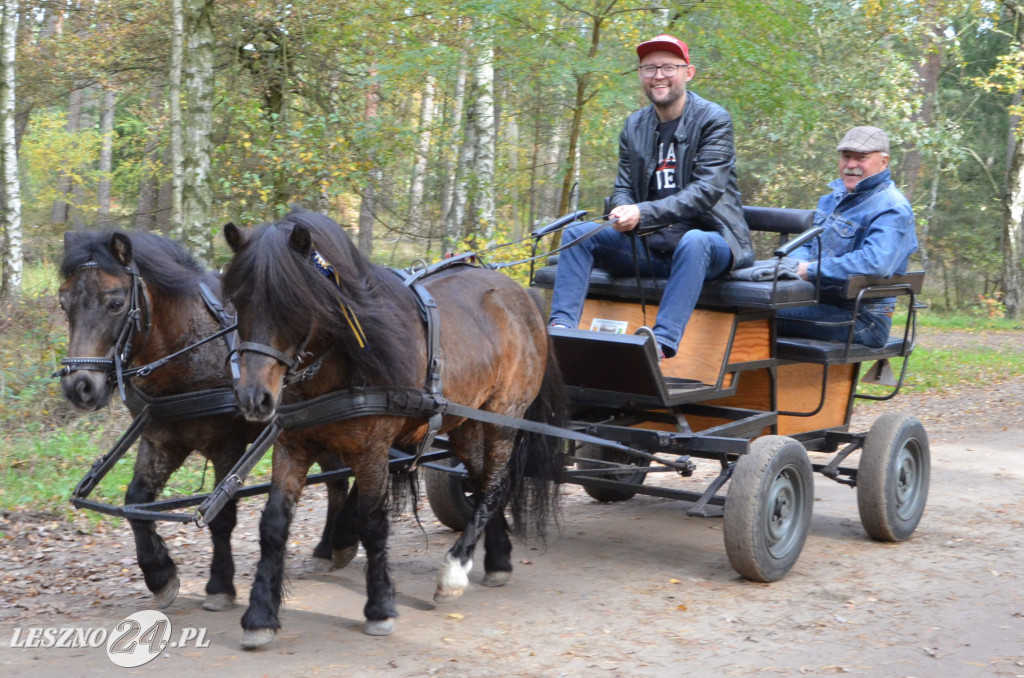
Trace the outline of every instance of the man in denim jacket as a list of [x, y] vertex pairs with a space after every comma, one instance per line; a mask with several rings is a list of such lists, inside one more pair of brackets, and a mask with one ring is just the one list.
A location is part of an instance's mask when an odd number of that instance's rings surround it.
[[[794, 252], [792, 258], [799, 260], [798, 275], [813, 282], [820, 275], [822, 283], [822, 302], [815, 306], [779, 310], [778, 334], [845, 342], [849, 334], [849, 325], [822, 326], [786, 320], [808, 320], [837, 323], [847, 322], [852, 318], [854, 302], [838, 298], [838, 292], [849, 276], [864, 275], [885, 277], [906, 273], [909, 257], [917, 248], [914, 215], [909, 202], [892, 180], [889, 169], [889, 137], [878, 127], [863, 126], [850, 129], [838, 146], [840, 178], [828, 184], [833, 192], [820, 198], [814, 218], [814, 225], [826, 227], [820, 238], [821, 253], [820, 267], [818, 261], [819, 239], [814, 239]], [[882, 347], [888, 340], [895, 297], [862, 302], [855, 324], [854, 342], [874, 347]]]
[[[592, 267], [597, 264], [617, 276], [633, 276], [636, 265], [641, 275], [668, 276], [653, 331], [660, 355], [673, 357], [696, 304], [704, 282], [753, 264], [753, 253], [737, 187], [732, 119], [722, 107], [686, 90], [695, 73], [686, 43], [670, 35], [660, 35], [637, 46], [640, 84], [651, 105], [629, 116], [620, 135], [619, 169], [612, 197], [612, 226], [561, 252], [552, 298], [550, 322], [553, 327], [577, 328], [583, 307]], [[589, 222], [572, 226], [563, 233], [563, 242], [570, 242], [600, 227]], [[634, 245], [639, 261], [633, 264]]]

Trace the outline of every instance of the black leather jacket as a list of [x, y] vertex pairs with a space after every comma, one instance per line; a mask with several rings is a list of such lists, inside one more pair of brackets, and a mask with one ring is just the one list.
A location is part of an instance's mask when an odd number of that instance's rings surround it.
[[645, 237], [650, 248], [661, 251], [672, 251], [685, 231], [693, 227], [720, 233], [729, 244], [733, 254], [731, 269], [750, 267], [754, 260], [749, 231], [743, 216], [734, 163], [735, 153], [731, 116], [722, 107], [688, 91], [683, 115], [676, 132], [678, 147], [676, 185], [684, 187], [673, 195], [657, 201], [647, 201], [651, 177], [657, 166], [657, 119], [653, 104], [628, 116], [620, 136], [619, 170], [611, 200], [612, 207], [637, 203], [640, 210], [639, 230], [661, 229]]

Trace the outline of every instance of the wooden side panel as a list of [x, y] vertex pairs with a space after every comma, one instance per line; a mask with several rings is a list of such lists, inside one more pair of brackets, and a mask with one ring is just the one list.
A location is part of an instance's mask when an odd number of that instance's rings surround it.
[[[765, 368], [756, 370], [744, 371], [738, 375], [739, 381], [735, 395], [707, 402], [706, 405], [733, 407], [761, 411], [772, 411], [771, 398], [771, 382], [769, 369]], [[727, 423], [726, 420], [707, 417], [690, 416], [687, 416], [687, 422], [693, 431], [701, 431], [711, 427]], [[771, 432], [766, 429], [760, 435], [766, 435]]]
[[[779, 433], [785, 435], [846, 425], [846, 416], [858, 364], [828, 365], [829, 375], [825, 403], [820, 412], [812, 417], [779, 416]], [[809, 412], [816, 408], [820, 399], [823, 366], [805, 363], [782, 365], [778, 366], [778, 410], [783, 411]]]
[[[789, 435], [846, 425], [846, 415], [854, 379], [857, 373], [857, 365], [833, 365], [828, 367], [830, 371], [825, 403], [820, 412], [811, 417], [783, 416], [778, 417], [779, 435]], [[778, 411], [810, 412], [817, 408], [819, 402], [824, 366], [804, 363], [783, 365], [778, 367]], [[708, 402], [708, 405], [724, 406], [763, 411], [772, 411], [771, 398], [771, 377], [768, 369], [741, 372], [737, 392], [732, 396]], [[693, 430], [698, 431], [727, 422], [717, 419], [690, 416], [686, 419]], [[766, 429], [761, 435], [771, 433]]]
[[[731, 355], [727, 356], [730, 363], [770, 359], [770, 324], [767, 318], [738, 322], [734, 313], [695, 309], [688, 324], [676, 356], [662, 362], [662, 371], [665, 376], [699, 380], [705, 383], [714, 384], [725, 361], [729, 338], [736, 326]], [[595, 319], [622, 321], [627, 323], [626, 332], [631, 333], [643, 324], [644, 317], [640, 305], [636, 303], [589, 299], [585, 303], [579, 329], [590, 329]], [[647, 309], [647, 321], [653, 323], [657, 313], [657, 306], [649, 305]]]

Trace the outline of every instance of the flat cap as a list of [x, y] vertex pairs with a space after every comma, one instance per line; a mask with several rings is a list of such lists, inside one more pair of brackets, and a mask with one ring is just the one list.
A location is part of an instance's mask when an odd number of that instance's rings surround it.
[[868, 153], [879, 151], [889, 154], [889, 136], [882, 130], [873, 126], [858, 126], [849, 130], [837, 147], [838, 152], [846, 150], [861, 153]]

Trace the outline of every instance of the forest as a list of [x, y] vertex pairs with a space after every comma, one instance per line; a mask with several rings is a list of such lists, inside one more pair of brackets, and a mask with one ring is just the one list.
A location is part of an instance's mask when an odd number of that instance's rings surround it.
[[1024, 211], [1024, 152], [1017, 142], [1024, 71], [1024, 2], [961, 0], [474, 0], [327, 0], [274, 3], [261, 0], [3, 0], [1, 55], [3, 296], [17, 295], [24, 264], [57, 260], [65, 230], [104, 227], [152, 230], [180, 239], [211, 265], [223, 264], [222, 225], [272, 221], [296, 204], [322, 211], [347, 228], [376, 262], [396, 265], [511, 241], [577, 206], [598, 217], [615, 177], [619, 129], [627, 114], [646, 104], [637, 81], [635, 44], [666, 31], [686, 41], [697, 73], [689, 88], [726, 108], [734, 118], [739, 182], [745, 205], [811, 208], [837, 173], [835, 144], [851, 125], [875, 124], [891, 134], [893, 177], [913, 203], [920, 246], [915, 263], [928, 271], [930, 305], [1018, 317], [1022, 309], [1021, 222]]

